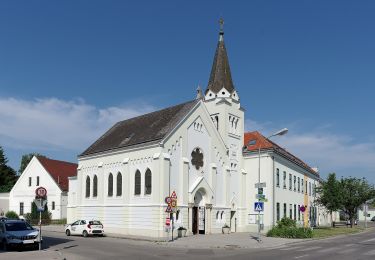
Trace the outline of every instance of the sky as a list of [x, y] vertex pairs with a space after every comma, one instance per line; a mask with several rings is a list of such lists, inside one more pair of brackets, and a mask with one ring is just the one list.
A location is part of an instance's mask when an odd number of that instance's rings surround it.
[[289, 129], [288, 135], [272, 139], [313, 167], [318, 167], [323, 178], [333, 171], [339, 176], [364, 177], [375, 184], [375, 47], [375, 1], [326, 1], [322, 0], [270, 1], [93, 1], [4, 1], [0, 1], [0, 142], [12, 167], [18, 170], [22, 154], [37, 152], [55, 159], [77, 162], [77, 156], [117, 121], [194, 99], [197, 86], [206, 88], [218, 38], [219, 18], [224, 17], [224, 36], [234, 83], [240, 97], [241, 104], [246, 110], [245, 127], [247, 131], [259, 130], [266, 136], [284, 127]]

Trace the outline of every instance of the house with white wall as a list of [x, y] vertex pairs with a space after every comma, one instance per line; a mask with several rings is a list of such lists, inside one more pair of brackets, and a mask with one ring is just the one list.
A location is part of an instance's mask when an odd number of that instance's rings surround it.
[[35, 190], [39, 187], [44, 187], [47, 191], [47, 203], [48, 209], [52, 214], [52, 219], [61, 219], [66, 218], [66, 210], [69, 186], [68, 177], [75, 176], [77, 172], [77, 164], [63, 161], [55, 160], [40, 156], [34, 156], [16, 182], [9, 194], [9, 209], [14, 211], [21, 216], [31, 212], [32, 203], [35, 198]]
[[[263, 193], [265, 195], [264, 210], [261, 214], [260, 218], [265, 230], [272, 228], [281, 218], [286, 217], [293, 219], [301, 226], [313, 226], [330, 225], [331, 218], [328, 212], [318, 205], [316, 201], [317, 197], [315, 190], [321, 180], [318, 170], [312, 168], [300, 159], [261, 134], [257, 131], [244, 133], [243, 167], [247, 172], [245, 185], [246, 187], [246, 195], [245, 193], [248, 217], [245, 222], [240, 224], [248, 231], [257, 231], [257, 226], [258, 212], [254, 210], [254, 202], [258, 200], [256, 197], [258, 192], [256, 186], [259, 181], [264, 186]], [[258, 180], [258, 174], [260, 166], [260, 180]]]
[[0, 193], [0, 216], [1, 216], [5, 215], [8, 210], [9, 212], [9, 193]]

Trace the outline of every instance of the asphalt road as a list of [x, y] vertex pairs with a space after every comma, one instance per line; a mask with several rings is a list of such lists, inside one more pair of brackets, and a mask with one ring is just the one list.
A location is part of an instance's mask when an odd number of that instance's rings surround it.
[[180, 248], [166, 247], [155, 242], [137, 241], [125, 239], [119, 239], [107, 237], [92, 237], [86, 238], [73, 236], [67, 237], [63, 233], [49, 232], [44, 232], [44, 254], [37, 251], [11, 252], [0, 252], [0, 259], [36, 259], [64, 259], [68, 260], [73, 259], [105, 259], [109, 260], [120, 259], [211, 259], [301, 259], [338, 259], [342, 260], [347, 259], [375, 259], [375, 230], [359, 234], [339, 237], [321, 240], [316, 240], [291, 244], [277, 248], [269, 249], [217, 249], [213, 248], [209, 249], [202, 249]]

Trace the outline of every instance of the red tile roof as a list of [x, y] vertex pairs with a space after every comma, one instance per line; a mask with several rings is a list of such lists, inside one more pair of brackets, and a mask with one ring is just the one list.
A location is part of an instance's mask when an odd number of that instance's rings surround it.
[[77, 175], [77, 170], [78, 164], [63, 161], [55, 160], [40, 156], [37, 156], [38, 161], [42, 164], [45, 169], [51, 176], [59, 186], [60, 187], [62, 191], [68, 191], [69, 189], [69, 184], [68, 177], [75, 176]]
[[[256, 152], [259, 148], [262, 150], [272, 150], [277, 153], [303, 168], [313, 174], [319, 177], [319, 173], [314, 170], [308, 165], [300, 159], [289, 152], [275, 143], [265, 137], [257, 131], [253, 131], [255, 132], [248, 132], [244, 134], [244, 147], [246, 147], [247, 151], [252, 152]], [[255, 140], [254, 144], [250, 144], [250, 142]]]

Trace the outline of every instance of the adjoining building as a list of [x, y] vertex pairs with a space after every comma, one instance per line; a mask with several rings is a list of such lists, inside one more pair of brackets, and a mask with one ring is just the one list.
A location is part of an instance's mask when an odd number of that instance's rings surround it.
[[9, 193], [0, 193], [0, 216], [1, 216], [5, 215], [8, 210], [9, 212]]
[[40, 156], [34, 156], [16, 182], [9, 194], [9, 210], [14, 211], [21, 216], [31, 212], [32, 203], [35, 198], [35, 190], [39, 187], [44, 187], [47, 191], [48, 209], [52, 214], [52, 219], [61, 219], [66, 218], [66, 210], [68, 195], [68, 191], [69, 187], [68, 178], [77, 174], [77, 164], [68, 162], [55, 160]]
[[[298, 225], [303, 226], [313, 226], [330, 225], [331, 218], [329, 213], [323, 208], [318, 205], [316, 201], [317, 196], [315, 189], [319, 184], [321, 180], [318, 170], [312, 168], [300, 159], [275, 143], [258, 132], [249, 132], [244, 134], [244, 145], [243, 156], [244, 168], [248, 173], [245, 186], [249, 189], [246, 192], [246, 201], [248, 216], [247, 223], [243, 223], [246, 231], [257, 231], [257, 226], [258, 212], [254, 211], [254, 201], [258, 201], [257, 196], [258, 190], [255, 188], [258, 182], [262, 183], [265, 203], [265, 208], [260, 217], [265, 230], [269, 229], [277, 223], [281, 218], [286, 217], [296, 220]], [[258, 180], [259, 162], [260, 164], [260, 180]]]
[[[108, 232], [164, 238], [169, 235], [165, 228], [166, 218], [170, 216], [166, 211], [167, 207], [165, 200], [174, 190], [177, 195], [178, 211], [173, 214], [176, 228], [185, 227], [189, 234], [205, 234], [222, 232], [223, 225], [229, 225], [232, 232], [253, 230], [253, 205], [256, 200], [254, 185], [257, 179], [257, 171], [251, 148], [243, 152], [244, 140], [244, 110], [241, 106], [239, 96], [232, 81], [231, 72], [224, 42], [224, 34], [221, 29], [207, 88], [204, 93], [199, 89], [195, 100], [119, 122], [114, 125], [78, 157], [78, 169], [77, 176], [69, 177], [68, 222], [83, 218], [101, 219]], [[270, 202], [279, 205], [279, 211], [288, 210], [299, 205], [306, 205], [317, 215], [312, 192], [319, 179], [318, 174], [306, 165], [302, 165], [286, 152], [272, 147], [270, 151], [262, 149], [265, 174], [263, 181], [267, 183], [266, 193], [271, 195], [272, 186], [275, 181], [272, 177], [275, 169], [279, 169], [280, 174], [287, 173], [300, 180], [300, 186], [298, 191], [275, 187], [275, 199]], [[270, 227], [277, 219], [277, 212], [267, 201], [265, 214], [271, 214], [264, 219]], [[268, 153], [277, 159], [267, 159]], [[278, 185], [285, 185], [281, 180]], [[306, 219], [307, 215], [301, 218]]]

